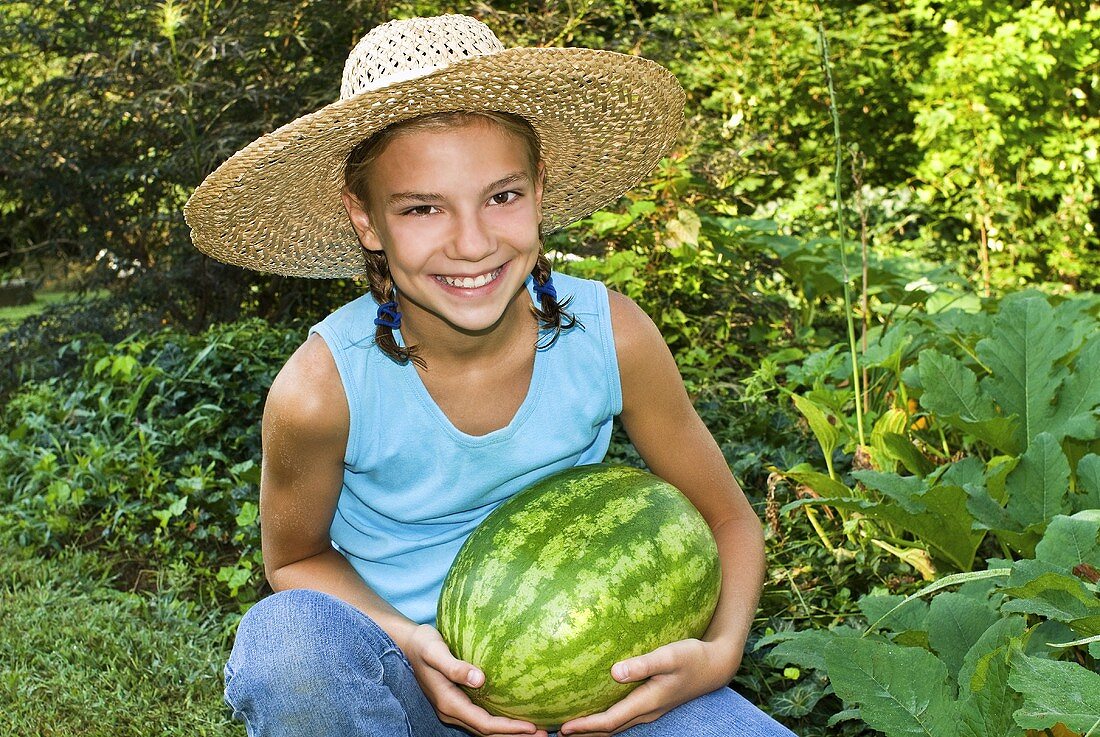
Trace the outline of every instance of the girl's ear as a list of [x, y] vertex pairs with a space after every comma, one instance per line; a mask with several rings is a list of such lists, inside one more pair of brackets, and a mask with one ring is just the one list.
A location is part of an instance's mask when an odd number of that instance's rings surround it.
[[352, 225], [363, 248], [373, 251], [382, 251], [381, 242], [370, 220], [370, 216], [360, 200], [344, 188], [341, 193], [343, 204]]

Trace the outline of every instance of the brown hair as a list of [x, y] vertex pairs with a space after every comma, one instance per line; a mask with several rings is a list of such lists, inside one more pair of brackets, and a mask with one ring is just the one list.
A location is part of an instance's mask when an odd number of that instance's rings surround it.
[[[530, 174], [535, 177], [540, 159], [540, 142], [537, 134], [526, 120], [514, 114], [492, 111], [457, 111], [427, 115], [393, 124], [375, 133], [356, 146], [348, 156], [344, 171], [345, 187], [360, 203], [366, 203], [369, 189], [369, 168], [395, 138], [404, 133], [464, 126], [476, 120], [485, 120], [522, 141], [526, 150]], [[565, 311], [570, 300], [559, 301], [547, 294], [540, 294], [540, 306], [531, 308], [540, 325], [540, 333], [550, 330], [549, 340], [540, 337], [537, 347], [542, 348], [551, 346], [561, 333], [578, 324], [576, 317]], [[372, 296], [380, 304], [396, 299], [395, 288], [384, 252], [363, 249], [366, 274]], [[423, 366], [424, 362], [417, 354], [417, 346], [398, 346], [391, 328], [378, 324], [375, 333], [375, 342], [384, 353], [399, 363], [407, 363], [410, 359]], [[531, 274], [537, 285], [544, 285], [551, 277], [551, 265], [541, 249]]]

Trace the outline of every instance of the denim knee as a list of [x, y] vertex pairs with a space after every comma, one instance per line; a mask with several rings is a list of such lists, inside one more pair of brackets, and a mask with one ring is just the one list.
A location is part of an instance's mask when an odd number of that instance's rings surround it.
[[[319, 592], [304, 589], [279, 592], [254, 605], [241, 620], [226, 672], [225, 700], [250, 728], [264, 722], [292, 724], [308, 714], [310, 720], [340, 719], [348, 707], [341, 696], [349, 689], [367, 689], [380, 683], [383, 675], [382, 652], [396, 647], [369, 618], [340, 600]], [[255, 734], [275, 733], [257, 728]]]

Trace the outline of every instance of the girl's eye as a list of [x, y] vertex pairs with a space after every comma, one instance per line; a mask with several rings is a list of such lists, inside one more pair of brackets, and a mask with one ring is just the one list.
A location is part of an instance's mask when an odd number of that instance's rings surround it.
[[422, 205], [410, 208], [402, 212], [403, 215], [426, 216], [431, 214], [435, 211], [437, 211], [437, 207], [430, 205]]
[[491, 197], [491, 203], [498, 205], [502, 205], [510, 203], [520, 196], [520, 193], [513, 191], [508, 191], [504, 192], [498, 193]]

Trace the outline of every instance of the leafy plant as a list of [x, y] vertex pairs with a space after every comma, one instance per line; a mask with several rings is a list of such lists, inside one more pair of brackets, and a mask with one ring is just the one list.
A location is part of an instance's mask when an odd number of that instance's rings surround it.
[[777, 666], [794, 664], [827, 676], [831, 689], [846, 707], [830, 723], [857, 717], [888, 736], [925, 735], [932, 737], [984, 737], [988, 735], [1021, 735], [1025, 729], [1048, 729], [1060, 724], [1076, 732], [1093, 734], [1100, 726], [1100, 676], [1092, 669], [1100, 652], [1100, 604], [1096, 583], [1100, 561], [1100, 510], [1055, 517], [1036, 548], [1036, 558], [1014, 561], [993, 561], [989, 570], [949, 576], [908, 597], [878, 593], [859, 601], [867, 624], [862, 632], [849, 626], [773, 634], [757, 644], [760, 649], [772, 646], [767, 659]]
[[948, 311], [898, 322], [878, 339], [880, 379], [897, 381], [883, 396], [891, 403], [876, 419], [870, 447], [846, 479], [832, 465], [838, 447], [859, 452], [845, 412], [847, 394], [818, 375], [814, 390], [795, 395], [795, 405], [806, 418], [826, 457], [827, 475], [801, 463], [785, 472], [788, 477], [813, 489], [820, 498], [797, 501], [791, 507], [826, 504], [875, 521], [884, 543], [923, 548], [941, 567], [969, 571], [984, 537], [991, 532], [1005, 549], [1029, 556], [1053, 516], [1100, 507], [1100, 491], [1095, 482], [1100, 425], [1094, 408], [1100, 405], [1100, 378], [1093, 369], [1100, 358], [1100, 342], [1095, 299], [1069, 300], [1054, 306], [1037, 293], [1021, 293], [1004, 299], [995, 314]]
[[259, 428], [261, 401], [273, 375], [301, 338], [296, 330], [274, 329], [260, 320], [215, 327], [196, 337], [166, 329], [144, 338], [133, 336], [113, 345], [89, 334], [60, 349], [74, 358], [76, 370], [22, 386], [2, 410], [6, 432], [0, 434], [0, 514], [7, 538], [19, 546], [41, 551], [58, 550], [73, 544], [93, 544], [154, 567], [181, 561], [194, 568], [205, 593], [224, 602], [253, 600], [259, 587], [260, 559], [256, 501], [259, 476]]

